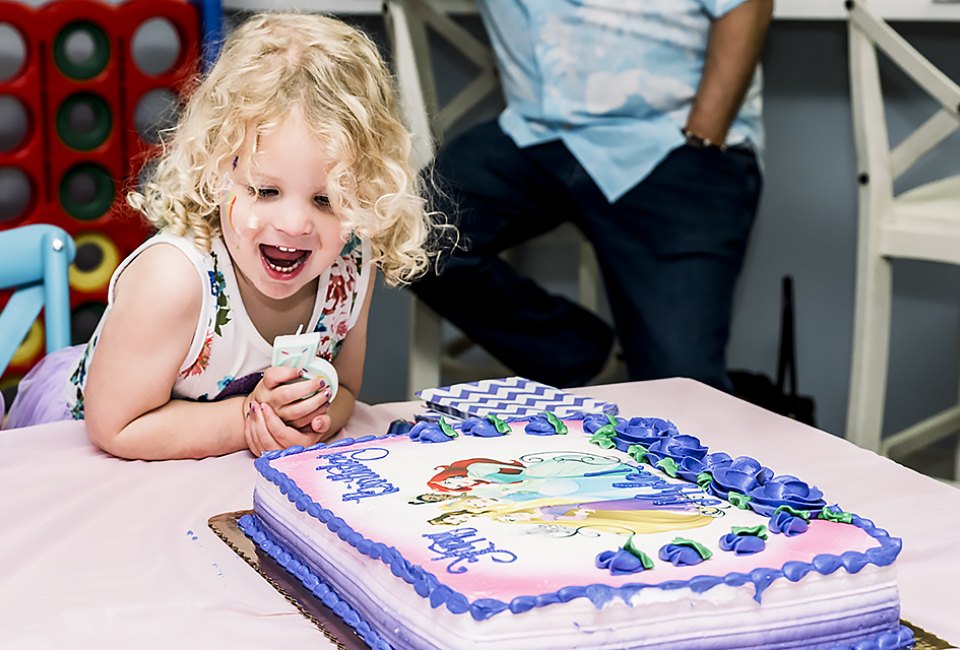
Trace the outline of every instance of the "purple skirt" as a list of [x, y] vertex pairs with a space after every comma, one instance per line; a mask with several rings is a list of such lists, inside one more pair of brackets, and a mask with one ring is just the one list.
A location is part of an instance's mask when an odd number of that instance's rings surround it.
[[[47, 355], [19, 382], [16, 396], [9, 410], [9, 415], [3, 425], [3, 430], [73, 419], [67, 401], [67, 382], [84, 352], [86, 345], [82, 344], [59, 350]], [[3, 400], [0, 400], [0, 417], [2, 417]]]

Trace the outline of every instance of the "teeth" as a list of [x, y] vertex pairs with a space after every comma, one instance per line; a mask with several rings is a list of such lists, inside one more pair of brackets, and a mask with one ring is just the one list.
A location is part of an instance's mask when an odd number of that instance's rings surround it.
[[293, 248], [289, 248], [281, 246], [277, 246], [278, 249], [283, 252], [292, 253], [297, 251], [299, 249]]
[[296, 269], [300, 267], [304, 262], [306, 258], [305, 256], [291, 265], [286, 267], [279, 266], [272, 263], [266, 260], [267, 265], [273, 270], [279, 273], [292, 273]]

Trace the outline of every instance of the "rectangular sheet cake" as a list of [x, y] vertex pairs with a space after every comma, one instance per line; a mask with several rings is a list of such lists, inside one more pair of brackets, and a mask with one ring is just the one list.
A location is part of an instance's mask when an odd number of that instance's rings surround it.
[[681, 434], [670, 422], [653, 418], [615, 418], [606, 414], [562, 421], [546, 414], [518, 421], [474, 417], [455, 427], [445, 422], [419, 424], [408, 434], [365, 438], [270, 453], [258, 460], [253, 513], [241, 519], [241, 528], [375, 648], [450, 649], [659, 648], [677, 650], [768, 648], [897, 648], [910, 646], [913, 634], [901, 626], [894, 564], [901, 543], [871, 522], [828, 504], [819, 490], [792, 476], [779, 476], [754, 459], [711, 452], [693, 436]]

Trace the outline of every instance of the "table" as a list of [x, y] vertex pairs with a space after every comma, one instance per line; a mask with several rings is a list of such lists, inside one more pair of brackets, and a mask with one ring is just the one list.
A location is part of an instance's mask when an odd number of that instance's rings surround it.
[[[0, 646], [6, 649], [79, 648], [332, 647], [322, 634], [228, 547], [206, 525], [211, 515], [250, 508], [255, 472], [248, 452], [197, 461], [123, 461], [96, 450], [87, 440], [82, 423], [70, 422], [0, 432], [0, 556], [4, 562], [0, 575]], [[903, 618], [956, 645], [960, 645], [960, 619], [955, 588], [960, 579], [960, 491], [818, 430], [761, 409], [691, 380], [674, 379], [593, 387], [576, 391], [619, 404], [623, 416], [644, 415], [671, 418], [683, 432], [698, 435], [710, 449], [756, 456], [778, 473], [796, 474], [823, 489], [828, 501], [876, 522], [904, 540], [904, 549], [898, 561]], [[384, 433], [389, 422], [421, 410], [417, 401], [371, 406], [360, 404], [344, 433], [354, 436]]]

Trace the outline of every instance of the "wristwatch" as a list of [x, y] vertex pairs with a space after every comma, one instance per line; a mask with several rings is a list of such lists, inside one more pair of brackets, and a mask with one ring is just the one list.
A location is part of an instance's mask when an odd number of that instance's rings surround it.
[[681, 132], [685, 139], [687, 144], [696, 148], [704, 149], [708, 149], [712, 148], [720, 150], [722, 152], [726, 150], [726, 144], [715, 143], [709, 139], [696, 134], [685, 128], [680, 128]]

